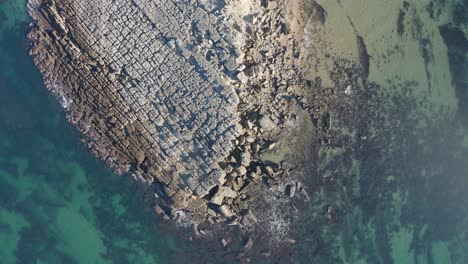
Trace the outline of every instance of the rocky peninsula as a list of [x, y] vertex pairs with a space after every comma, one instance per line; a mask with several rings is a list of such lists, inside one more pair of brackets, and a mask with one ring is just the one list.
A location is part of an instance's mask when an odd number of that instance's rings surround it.
[[[152, 190], [154, 211], [161, 217], [178, 225], [191, 226], [196, 236], [203, 236], [215, 228], [236, 227], [248, 237], [243, 243], [246, 248], [252, 247], [253, 241], [248, 234], [256, 234], [271, 242], [292, 244], [291, 225], [299, 215], [300, 208], [309, 198], [308, 190], [314, 188], [317, 147], [329, 145], [333, 118], [329, 108], [338, 109], [345, 118], [356, 106], [348, 98], [358, 98], [357, 88], [369, 73], [369, 58], [364, 41], [354, 30], [346, 31], [355, 41], [342, 50], [333, 45], [332, 39], [341, 33], [326, 28], [324, 24], [327, 14], [324, 8], [314, 1], [253, 1], [247, 0], [227, 1], [169, 1], [149, 0], [111, 1], [29, 0], [28, 7], [33, 21], [29, 35], [31, 43], [30, 54], [41, 73], [48, 89], [58, 98], [70, 122], [84, 135], [82, 140], [93, 154], [118, 174], [128, 173]], [[227, 245], [231, 239], [223, 236], [220, 243]], [[331, 221], [334, 212], [331, 208], [326, 216]]]
[[[31, 54], [49, 90], [57, 96], [66, 112], [69, 120], [84, 136], [83, 141], [95, 156], [101, 159], [118, 174], [129, 172], [155, 189], [155, 211], [164, 217], [187, 223], [196, 224], [209, 220], [215, 222], [226, 221], [230, 224], [250, 225], [258, 220], [257, 215], [268, 209], [260, 203], [258, 188], [271, 189], [271, 184], [282, 182], [281, 187], [274, 190], [286, 199], [294, 196], [295, 192], [307, 195], [301, 184], [288, 177], [288, 166], [277, 161], [263, 160], [261, 154], [276, 149], [275, 142], [297, 126], [304, 107], [300, 100], [302, 78], [297, 66], [301, 33], [296, 22], [288, 18], [294, 10], [288, 10], [283, 2], [236, 1], [223, 4], [199, 1], [106, 1], [30, 0], [29, 11], [34, 20], [29, 37], [32, 43]], [[277, 195], [272, 193], [262, 198], [270, 206], [274, 206], [268, 196]]]
[[[209, 255], [194, 250], [172, 256], [182, 262], [190, 258], [195, 263], [253, 262], [258, 263], [344, 263], [353, 263], [365, 258], [371, 262], [390, 263], [413, 250], [415, 256], [431, 251], [436, 243], [453, 236], [455, 223], [442, 227], [446, 214], [432, 214], [449, 210], [461, 213], [455, 202], [464, 199], [464, 192], [451, 191], [463, 187], [461, 165], [464, 155], [460, 155], [458, 163], [439, 163], [458, 147], [460, 134], [448, 116], [454, 113], [464, 121], [462, 56], [467, 35], [462, 4], [431, 0], [411, 2], [405, 1], [274, 0], [196, 0], [178, 1], [143, 0], [113, 1], [29, 0], [28, 7], [32, 19], [29, 35], [29, 51], [49, 90], [60, 102], [69, 121], [82, 135], [81, 139], [93, 154], [116, 173], [133, 176], [150, 206], [141, 206], [165, 221], [152, 221], [151, 227], [177, 232], [207, 248]], [[419, 236], [407, 236], [402, 231], [412, 225]], [[392, 246], [406, 243], [401, 254]], [[444, 183], [450, 195], [438, 191], [447, 177]], [[422, 200], [421, 193], [431, 193]]]

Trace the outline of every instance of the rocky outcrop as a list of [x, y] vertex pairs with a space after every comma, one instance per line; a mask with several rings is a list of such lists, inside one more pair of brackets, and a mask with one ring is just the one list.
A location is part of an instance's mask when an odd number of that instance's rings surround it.
[[[152, 187], [155, 193], [155, 211], [166, 218], [171, 217], [189, 223], [225, 221], [232, 225], [249, 226], [257, 222], [254, 210], [271, 210], [258, 205], [272, 204], [278, 195], [286, 200], [293, 197], [296, 185], [287, 185], [289, 174], [287, 165], [263, 160], [261, 154], [275, 148], [275, 141], [297, 127], [301, 113], [308, 107], [300, 89], [304, 81], [296, 65], [299, 55], [298, 32], [287, 17], [287, 9], [282, 1], [247, 1], [247, 7], [239, 7], [238, 3], [205, 1], [115, 0], [90, 1], [52, 0], [30, 0], [28, 7], [34, 21], [29, 36], [32, 44], [30, 52], [44, 79], [47, 88], [58, 97], [70, 121], [86, 136], [82, 139], [95, 156], [101, 159], [118, 174], [129, 172]], [[267, 216], [260, 221], [269, 221]]]

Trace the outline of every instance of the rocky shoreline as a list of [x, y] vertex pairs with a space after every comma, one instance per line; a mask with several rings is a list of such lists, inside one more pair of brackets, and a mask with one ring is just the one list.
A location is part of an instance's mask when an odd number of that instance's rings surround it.
[[86, 1], [50, 0], [29, 0], [29, 14], [34, 19], [29, 36], [32, 44], [30, 51], [48, 89], [57, 96], [65, 111], [70, 122], [85, 136], [82, 140], [96, 157], [101, 159], [118, 174], [129, 172], [154, 190], [154, 208], [157, 215], [185, 226], [193, 225], [195, 234], [204, 234], [197, 226], [204, 223], [222, 223], [239, 226], [247, 230], [261, 229], [275, 235], [277, 241], [287, 238], [289, 219], [298, 213], [292, 198], [307, 200], [306, 186], [292, 176], [291, 167], [284, 157], [274, 161], [262, 158], [265, 153], [285, 151], [278, 141], [286, 139], [294, 140], [291, 135], [309, 115], [310, 111], [302, 90], [306, 83], [299, 68], [302, 29], [297, 16], [302, 4], [298, 1], [287, 5], [282, 1], [237, 1], [215, 4], [208, 1], [102, 1], [98, 4]]
[[[374, 230], [367, 223], [355, 227], [363, 215], [376, 222], [377, 238], [383, 256], [388, 259], [390, 231], [386, 230], [382, 212], [375, 212], [379, 208], [391, 208], [396, 179], [407, 182], [404, 169], [395, 170], [387, 159], [389, 142], [396, 146], [410, 138], [418, 139], [419, 135], [403, 128], [413, 128], [421, 115], [415, 105], [430, 107], [418, 93], [425, 94], [446, 87], [448, 73], [429, 69], [445, 61], [443, 57], [437, 58], [431, 46], [449, 40], [447, 26], [440, 27], [442, 38], [430, 30], [424, 31], [419, 17], [430, 11], [423, 3], [387, 3], [390, 11], [368, 15], [375, 24], [360, 16], [367, 7], [339, 1], [228, 1], [107, 1], [29, 0], [29, 11], [34, 20], [30, 27], [31, 55], [42, 74], [48, 89], [57, 96], [71, 122], [84, 135], [83, 140], [92, 153], [118, 174], [131, 174], [147, 191], [151, 210], [167, 221], [166, 228], [192, 239], [198, 239], [220, 259], [244, 262], [266, 258], [266, 263], [290, 263], [292, 250], [299, 250], [317, 263], [341, 263], [338, 258], [352, 259], [362, 252], [353, 233], [357, 230]], [[401, 153], [416, 153], [417, 145], [390, 150], [394, 161], [400, 162]], [[389, 21], [381, 31], [373, 28], [381, 16]], [[211, 256], [197, 256], [199, 263], [217, 262]], [[425, 68], [424, 78], [412, 71]], [[333, 244], [342, 240], [343, 249]], [[399, 69], [403, 60], [407, 70]], [[362, 206], [362, 215], [354, 206]], [[346, 256], [336, 256], [341, 249]], [[423, 20], [429, 25], [435, 21]]]

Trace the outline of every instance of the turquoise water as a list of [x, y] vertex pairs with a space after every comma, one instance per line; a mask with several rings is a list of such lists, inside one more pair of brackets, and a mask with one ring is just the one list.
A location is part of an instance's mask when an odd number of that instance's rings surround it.
[[54, 99], [48, 96], [43, 86], [39, 75], [26, 52], [27, 46], [25, 39], [29, 21], [25, 9], [25, 1], [10, 1], [0, 1], [0, 263], [164, 263], [170, 255], [184, 250], [185, 244], [161, 231], [150, 210], [141, 204], [145, 198], [140, 189], [130, 177], [118, 177], [107, 171], [102, 164], [91, 157], [77, 139], [79, 137], [67, 123], [61, 110]]
[[[468, 110], [466, 47], [446, 36], [445, 42], [450, 48], [452, 73], [456, 71], [454, 82], [457, 87], [455, 95], [445, 95], [443, 87], [432, 87], [435, 92], [429, 99], [416, 92], [403, 92], [412, 85], [394, 84], [373, 87], [382, 95], [375, 99], [377, 108], [369, 107], [356, 123], [354, 128], [368, 135], [368, 143], [345, 149], [322, 150], [319, 155], [320, 170], [325, 171], [331, 168], [337, 172], [337, 185], [321, 188], [312, 198], [304, 211], [298, 230], [297, 242], [291, 260], [297, 263], [441, 263], [468, 263]], [[0, 0], [0, 263], [191, 263], [224, 263], [232, 252], [211, 246], [200, 241], [194, 242], [183, 238], [188, 234], [177, 234], [155, 218], [145, 202], [147, 193], [129, 177], [119, 177], [106, 170], [101, 162], [94, 159], [79, 142], [79, 135], [66, 121], [62, 111], [56, 100], [47, 94], [40, 77], [27, 54], [26, 36], [29, 21], [23, 0]], [[337, 212], [338, 220], [330, 225], [325, 216], [329, 207]], [[459, 14], [458, 24], [466, 24], [466, 12]], [[435, 107], [426, 101], [439, 101], [450, 102]], [[380, 120], [368, 124], [367, 120]]]

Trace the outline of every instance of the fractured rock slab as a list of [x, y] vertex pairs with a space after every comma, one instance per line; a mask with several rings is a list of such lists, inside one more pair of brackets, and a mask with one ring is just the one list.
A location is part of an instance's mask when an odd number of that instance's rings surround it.
[[[29, 35], [33, 60], [42, 74], [47, 88], [56, 95], [66, 112], [68, 118], [84, 136], [83, 141], [95, 156], [101, 159], [118, 174], [129, 172], [153, 188], [155, 197], [155, 209], [158, 214], [197, 224], [207, 220], [211, 222], [225, 221], [231, 225], [247, 226], [258, 221], [250, 209], [271, 210], [284, 193], [284, 189], [274, 187], [284, 180], [278, 177], [285, 174], [285, 167], [264, 164], [260, 157], [276, 136], [280, 137], [291, 127], [298, 114], [304, 112], [303, 96], [294, 87], [300, 87], [304, 81], [296, 64], [299, 48], [297, 40], [289, 30], [284, 17], [286, 1], [244, 1], [245, 6], [236, 1], [120, 0], [81, 1], [63, 0], [28, 0], [29, 13], [34, 20]], [[269, 226], [265, 217], [259, 227]]]
[[[221, 57], [232, 64], [235, 59], [234, 48], [230, 42], [230, 31], [213, 10], [194, 1], [120, 0], [81, 1], [63, 0], [30, 0], [29, 5], [30, 14], [36, 21], [29, 35], [32, 42], [31, 53], [37, 66], [43, 75], [47, 87], [59, 97], [69, 117], [87, 137], [85, 141], [95, 156], [102, 159], [119, 174], [130, 170], [142, 175], [149, 182], [157, 181], [165, 185], [184, 190], [190, 194], [198, 188], [199, 196], [207, 193], [217, 182], [222, 173], [218, 163], [226, 157], [238, 132], [236, 111], [238, 99], [233, 88], [225, 86], [221, 76], [227, 74], [224, 67], [211, 63], [209, 59], [219, 61]], [[210, 57], [205, 55], [212, 51], [218, 51]], [[178, 205], [183, 206], [182, 201], [177, 200]]]

